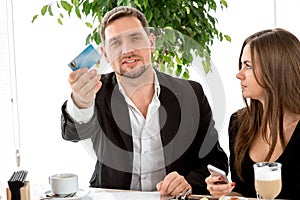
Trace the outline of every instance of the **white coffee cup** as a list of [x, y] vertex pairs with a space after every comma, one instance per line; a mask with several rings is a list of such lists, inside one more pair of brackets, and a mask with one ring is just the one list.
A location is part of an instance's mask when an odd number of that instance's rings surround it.
[[51, 189], [52, 193], [58, 196], [63, 197], [77, 192], [78, 190], [78, 176], [75, 174], [67, 173], [64, 173], [60, 174], [56, 174], [49, 177], [49, 182], [51, 186]]

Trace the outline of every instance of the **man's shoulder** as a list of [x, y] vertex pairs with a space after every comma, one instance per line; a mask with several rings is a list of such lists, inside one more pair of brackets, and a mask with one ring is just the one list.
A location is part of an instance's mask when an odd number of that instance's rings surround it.
[[202, 87], [200, 83], [192, 80], [182, 79], [184, 78], [176, 77], [172, 76], [163, 72], [157, 71], [158, 76], [160, 83], [171, 82], [169, 83], [176, 84], [183, 85], [183, 86], [187, 84], [190, 85], [195, 86]]

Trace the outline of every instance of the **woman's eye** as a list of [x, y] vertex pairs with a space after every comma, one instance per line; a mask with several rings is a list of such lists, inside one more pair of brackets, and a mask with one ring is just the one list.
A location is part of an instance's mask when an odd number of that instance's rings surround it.
[[246, 64], [246, 69], [251, 70], [249, 69], [253, 69], [253, 67], [248, 64]]

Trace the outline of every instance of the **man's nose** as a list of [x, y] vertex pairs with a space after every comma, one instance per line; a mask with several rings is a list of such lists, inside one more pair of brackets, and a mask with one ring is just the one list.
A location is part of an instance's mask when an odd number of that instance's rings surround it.
[[134, 47], [130, 42], [126, 41], [127, 42], [123, 42], [122, 49], [122, 55], [132, 54], [135, 48]]

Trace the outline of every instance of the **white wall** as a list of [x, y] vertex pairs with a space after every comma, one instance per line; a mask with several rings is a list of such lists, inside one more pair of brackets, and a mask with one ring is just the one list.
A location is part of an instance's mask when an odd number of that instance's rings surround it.
[[[213, 44], [212, 51], [212, 60], [217, 67], [218, 71], [222, 78], [226, 96], [226, 108], [225, 121], [227, 122], [221, 132], [221, 142], [224, 149], [228, 150], [228, 139], [227, 134], [228, 122], [230, 115], [238, 109], [244, 106], [241, 96], [240, 87], [240, 83], [235, 76], [238, 71], [238, 59], [241, 46], [245, 38], [258, 31], [269, 28], [280, 27], [288, 30], [300, 38], [300, 28], [298, 25], [298, 19], [300, 19], [300, 14], [298, 10], [300, 2], [296, 0], [240, 0], [236, 1], [232, 0], [227, 0], [229, 7], [222, 11], [217, 11], [217, 17], [219, 20], [218, 27], [222, 32], [231, 36], [232, 40], [230, 43], [226, 41], [222, 42], [217, 41]], [[274, 9], [274, 2], [276, 2], [276, 9]], [[276, 13], [276, 19], [274, 16]]]
[[[51, 1], [34, 1], [13, 1], [14, 14], [15, 50], [19, 111], [21, 142], [21, 168], [29, 171], [28, 179], [33, 183], [47, 183], [48, 175], [65, 171], [78, 173], [81, 185], [87, 186], [91, 176], [95, 162], [80, 143], [76, 144], [64, 141], [61, 137], [60, 120], [60, 109], [61, 105], [71, 92], [67, 81], [70, 70], [66, 64], [85, 47], [85, 38], [89, 31], [85, 26], [83, 22], [74, 18], [70, 21], [66, 15], [63, 27], [56, 22], [55, 18], [45, 17], [38, 18], [35, 23], [31, 23], [32, 16], [40, 11], [41, 6]], [[226, 108], [224, 126], [220, 133], [222, 145], [227, 152], [227, 132], [228, 118], [234, 111], [243, 106], [240, 94], [239, 82], [235, 77], [240, 48], [245, 37], [259, 30], [274, 27], [274, 15], [273, 0], [240, 0], [236, 1], [228, 0], [229, 8], [223, 11], [219, 10], [217, 14], [219, 21], [218, 28], [232, 37], [232, 42], [215, 42], [212, 48], [212, 59], [221, 77], [226, 95]], [[9, 61], [7, 53], [3, 50], [8, 48], [8, 36], [12, 34], [5, 29], [7, 20], [6, 6], [5, 1], [1, 1], [1, 30], [1, 39], [0, 64], [1, 69], [0, 80], [1, 97], [0, 114], [0, 179], [2, 183], [7, 181], [14, 170], [17, 170], [15, 162], [14, 141], [12, 130], [12, 122], [10, 98], [9, 89], [9, 72], [7, 68]], [[297, 23], [300, 18], [298, 10], [300, 3], [296, 0], [277, 0], [277, 26], [288, 29], [300, 38], [300, 28]]]

